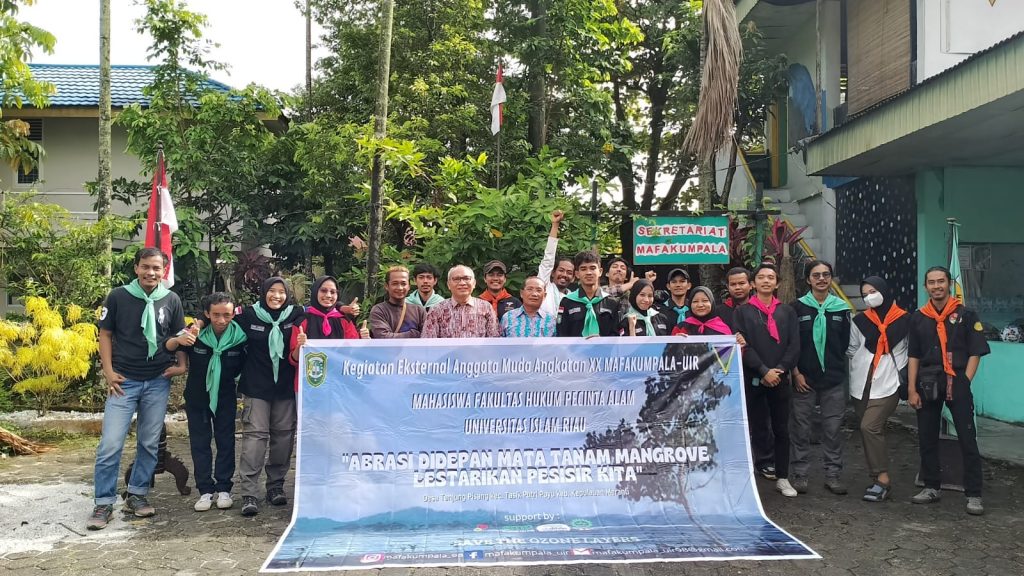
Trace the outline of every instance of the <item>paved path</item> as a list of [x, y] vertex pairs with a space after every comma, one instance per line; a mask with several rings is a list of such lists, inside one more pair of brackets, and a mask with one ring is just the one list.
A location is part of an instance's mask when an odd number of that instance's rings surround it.
[[[878, 505], [861, 502], [858, 492], [867, 484], [859, 441], [854, 436], [847, 445], [849, 496], [839, 497], [827, 493], [820, 483], [822, 477], [813, 475], [810, 494], [786, 500], [768, 482], [758, 481], [768, 516], [819, 552], [824, 559], [811, 561], [673, 563], [518, 567], [474, 569], [464, 568], [384, 569], [345, 573], [358, 575], [499, 576], [585, 575], [589, 576], [748, 575], [894, 576], [911, 575], [1017, 576], [1024, 572], [1024, 468], [989, 462], [985, 469], [987, 515], [979, 518], [966, 516], [962, 494], [946, 493], [942, 502], [925, 507], [909, 503], [917, 460], [916, 437], [904, 428], [891, 428], [896, 486], [894, 501]], [[237, 509], [196, 513], [192, 510], [195, 494], [183, 498], [174, 491], [171, 477], [159, 476], [152, 500], [159, 514], [147, 520], [126, 520], [116, 511], [114, 524], [97, 534], [82, 529], [91, 505], [92, 450], [80, 449], [36, 457], [0, 460], [0, 573], [22, 575], [41, 574], [94, 575], [143, 573], [147, 576], [255, 574], [291, 518], [289, 508], [262, 507], [257, 518], [242, 518]], [[169, 442], [174, 453], [187, 456], [187, 439], [173, 436]]]

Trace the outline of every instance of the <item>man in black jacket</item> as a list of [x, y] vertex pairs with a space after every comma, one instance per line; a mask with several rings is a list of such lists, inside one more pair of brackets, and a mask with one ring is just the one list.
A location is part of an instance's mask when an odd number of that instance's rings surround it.
[[820, 405], [822, 426], [822, 451], [826, 488], [834, 494], [847, 494], [847, 489], [841, 480], [843, 465], [843, 440], [841, 429], [846, 406], [845, 382], [847, 373], [847, 350], [849, 346], [851, 321], [849, 304], [830, 291], [833, 275], [832, 264], [816, 259], [805, 266], [805, 278], [812, 290], [792, 304], [799, 321], [800, 355], [797, 367], [793, 371], [794, 385], [791, 426], [792, 456], [791, 484], [800, 493], [807, 492], [812, 422], [816, 404]]
[[606, 295], [599, 285], [601, 273], [600, 259], [595, 252], [584, 251], [577, 254], [574, 259], [575, 272], [579, 285], [578, 290], [571, 292], [564, 297], [559, 305], [556, 335], [562, 337], [614, 336], [618, 334], [619, 304], [616, 299]]
[[[773, 264], [762, 263], [754, 272], [755, 295], [745, 304], [736, 309], [734, 315], [735, 331], [745, 337], [747, 344], [743, 351], [745, 374], [745, 389], [750, 432], [756, 467], [766, 476], [774, 470], [777, 489], [786, 497], [794, 497], [798, 494], [788, 480], [790, 447], [789, 430], [791, 388], [789, 373], [796, 365], [799, 355], [799, 329], [795, 312], [789, 305], [780, 303], [774, 295], [778, 282], [778, 273]], [[768, 452], [763, 434], [758, 433], [769, 419], [774, 437], [774, 460], [764, 456]]]
[[[921, 466], [920, 475], [925, 488], [911, 499], [913, 503], [924, 504], [939, 501], [941, 484], [939, 450], [939, 430], [943, 405], [949, 407], [956, 430], [964, 467], [963, 482], [967, 514], [982, 515], [982, 466], [974, 420], [974, 402], [971, 385], [982, 357], [991, 351], [983, 333], [983, 326], [975, 312], [965, 308], [960, 300], [949, 296], [952, 280], [949, 270], [943, 267], [933, 267], [926, 272], [925, 285], [930, 300], [912, 315], [909, 336], [909, 378], [908, 403], [917, 410]], [[924, 399], [918, 385], [937, 387], [937, 399]]]

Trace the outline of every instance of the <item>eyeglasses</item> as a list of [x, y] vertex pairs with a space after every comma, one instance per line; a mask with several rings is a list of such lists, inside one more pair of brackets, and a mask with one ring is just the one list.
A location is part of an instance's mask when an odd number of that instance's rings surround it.
[[473, 280], [473, 276], [459, 276], [450, 278], [450, 281], [454, 283], [467, 283]]
[[813, 279], [828, 279], [832, 277], [832, 272], [816, 272], [809, 275]]

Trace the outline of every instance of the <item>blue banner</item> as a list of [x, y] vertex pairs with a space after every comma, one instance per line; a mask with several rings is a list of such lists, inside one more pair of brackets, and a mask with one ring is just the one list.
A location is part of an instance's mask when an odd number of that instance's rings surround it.
[[656, 338], [423, 340], [413, 341], [311, 341], [302, 351], [295, 507], [290, 526], [263, 567], [265, 571], [360, 569], [385, 567], [703, 560], [818, 558], [814, 552], [765, 517], [754, 485], [747, 434], [740, 353], [732, 338]]

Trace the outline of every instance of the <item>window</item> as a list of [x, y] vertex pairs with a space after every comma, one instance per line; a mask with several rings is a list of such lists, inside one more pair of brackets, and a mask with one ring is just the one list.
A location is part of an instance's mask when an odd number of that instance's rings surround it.
[[[36, 183], [39, 179], [39, 166], [37, 157], [37, 163], [35, 167], [27, 173], [20, 169], [17, 170], [17, 183], [23, 185], [30, 185]], [[42, 142], [43, 138], [43, 123], [42, 119], [25, 119], [25, 122], [29, 124], [30, 128], [28, 139], [35, 142]]]
[[1012, 342], [1024, 342], [1024, 243], [998, 243], [972, 244], [960, 243], [959, 248], [959, 258], [965, 286], [966, 300], [965, 304], [979, 314], [988, 339]]

